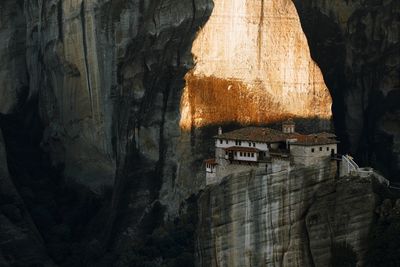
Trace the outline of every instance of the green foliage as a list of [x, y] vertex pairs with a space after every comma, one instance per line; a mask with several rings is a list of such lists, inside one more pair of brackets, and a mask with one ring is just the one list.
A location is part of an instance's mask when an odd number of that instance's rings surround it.
[[341, 243], [334, 243], [331, 248], [331, 263], [332, 267], [355, 267], [357, 263], [357, 256], [353, 249], [349, 244], [343, 242]]

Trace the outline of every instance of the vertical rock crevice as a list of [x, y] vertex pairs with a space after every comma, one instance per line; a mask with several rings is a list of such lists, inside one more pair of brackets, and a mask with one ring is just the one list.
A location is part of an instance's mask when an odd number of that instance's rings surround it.
[[82, 0], [80, 8], [80, 17], [82, 32], [82, 38], [83, 54], [85, 65], [85, 69], [86, 83], [88, 91], [90, 108], [92, 116], [94, 115], [93, 112], [93, 98], [91, 81], [90, 74], [91, 73], [89, 68], [88, 57], [87, 37], [86, 34], [87, 29], [86, 28], [86, 19], [85, 12], [86, 14], [85, 5], [85, 0]]

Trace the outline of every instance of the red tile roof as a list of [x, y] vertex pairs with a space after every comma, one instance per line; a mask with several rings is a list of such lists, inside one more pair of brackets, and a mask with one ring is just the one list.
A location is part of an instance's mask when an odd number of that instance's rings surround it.
[[213, 138], [228, 140], [235, 140], [255, 142], [269, 143], [286, 142], [287, 139], [297, 139], [297, 141], [290, 144], [299, 145], [308, 145], [333, 144], [340, 143], [333, 138], [337, 137], [331, 133], [326, 133], [326, 132], [308, 135], [304, 135], [297, 133], [284, 133], [275, 129], [259, 127], [247, 127], [218, 135]]
[[286, 121], [282, 122], [283, 125], [295, 125], [295, 121], [294, 123], [293, 119], [289, 118], [291, 119], [289, 119]]
[[313, 146], [318, 145], [335, 144], [339, 143], [337, 140], [323, 136], [316, 134], [314, 135], [304, 135], [297, 137], [297, 141], [293, 143], [290, 144], [293, 145]]
[[217, 161], [213, 158], [214, 159], [210, 159], [204, 160], [204, 163], [214, 165], [219, 165], [215, 162]]
[[256, 127], [247, 127], [218, 135], [214, 138], [222, 139], [237, 140], [246, 141], [261, 142], [270, 143], [286, 141], [286, 139], [295, 138], [301, 134], [295, 133], [289, 134], [276, 130], [270, 128]]

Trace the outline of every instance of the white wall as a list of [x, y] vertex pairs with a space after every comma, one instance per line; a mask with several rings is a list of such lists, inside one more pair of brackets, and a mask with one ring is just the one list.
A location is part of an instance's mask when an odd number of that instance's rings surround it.
[[216, 165], [208, 164], [206, 162], [206, 172], [213, 173], [217, 172], [216, 171]]
[[[216, 139], [215, 142], [215, 146], [219, 148], [227, 148], [229, 147], [236, 146], [234, 140], [229, 140]], [[222, 140], [222, 145], [220, 141]], [[228, 144], [227, 142], [228, 141]]]
[[[241, 141], [241, 145], [237, 145], [235, 140], [231, 140], [216, 139], [215, 142], [215, 146], [219, 148], [226, 148], [235, 146], [248, 147], [253, 147], [263, 151], [268, 151], [268, 147], [266, 143], [256, 142], [250, 142], [251, 144], [251, 146], [249, 146], [249, 142], [247, 141]], [[255, 146], [253, 146], [253, 143], [255, 143]], [[222, 145], [220, 141], [222, 140]]]
[[[258, 159], [258, 154], [257, 152], [246, 152], [242, 152], [242, 156], [240, 156], [240, 152], [238, 151], [237, 150], [236, 155], [234, 153], [234, 158], [235, 160], [248, 161], [256, 162]], [[250, 154], [250, 156], [246, 156], [249, 154]], [[252, 154], [252, 153], [253, 153], [253, 157]]]

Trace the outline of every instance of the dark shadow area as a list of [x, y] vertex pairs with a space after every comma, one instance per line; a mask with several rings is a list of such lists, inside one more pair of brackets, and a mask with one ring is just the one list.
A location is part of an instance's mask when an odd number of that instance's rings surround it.
[[332, 267], [356, 267], [357, 265], [357, 256], [352, 247], [348, 244], [344, 242], [342, 243], [336, 243], [332, 244], [331, 249], [331, 263]]
[[6, 146], [9, 172], [26, 208], [43, 239], [48, 255], [60, 266], [90, 266], [103, 257], [103, 248], [97, 238], [98, 233], [101, 232], [107, 206], [111, 197], [112, 188], [104, 187], [100, 194], [95, 194], [82, 186], [70, 181], [65, 181], [62, 174], [63, 166], [51, 166], [49, 155], [43, 152], [40, 146], [43, 128], [34, 106], [25, 108], [22, 113], [11, 115], [2, 115], [0, 119], [0, 126], [3, 133]]
[[[308, 40], [311, 55], [321, 69], [326, 83], [331, 93], [333, 101], [332, 110], [336, 132], [341, 142], [339, 149], [342, 153], [349, 153], [353, 155], [360, 166], [371, 166], [379, 170], [384, 176], [393, 181], [399, 181], [400, 168], [398, 158], [398, 144], [395, 140], [398, 135], [399, 114], [400, 110], [398, 91], [399, 87], [399, 65], [400, 49], [398, 42], [390, 41], [391, 24], [396, 23], [398, 16], [396, 9], [397, 1], [359, 1], [344, 4], [326, 5], [319, 1], [307, 0], [294, 0], [299, 15], [303, 30]], [[348, 4], [348, 14], [342, 14], [345, 10]]]
[[180, 216], [172, 221], [168, 221], [164, 222], [162, 216], [164, 209], [158, 202], [154, 205], [152, 211], [147, 214], [140, 226], [143, 231], [139, 233], [134, 242], [122, 252], [122, 257], [118, 259], [119, 266], [146, 267], [154, 267], [158, 266], [173, 267], [188, 267], [195, 266], [195, 231], [197, 223], [197, 197], [193, 195], [184, 203], [185, 207]]

